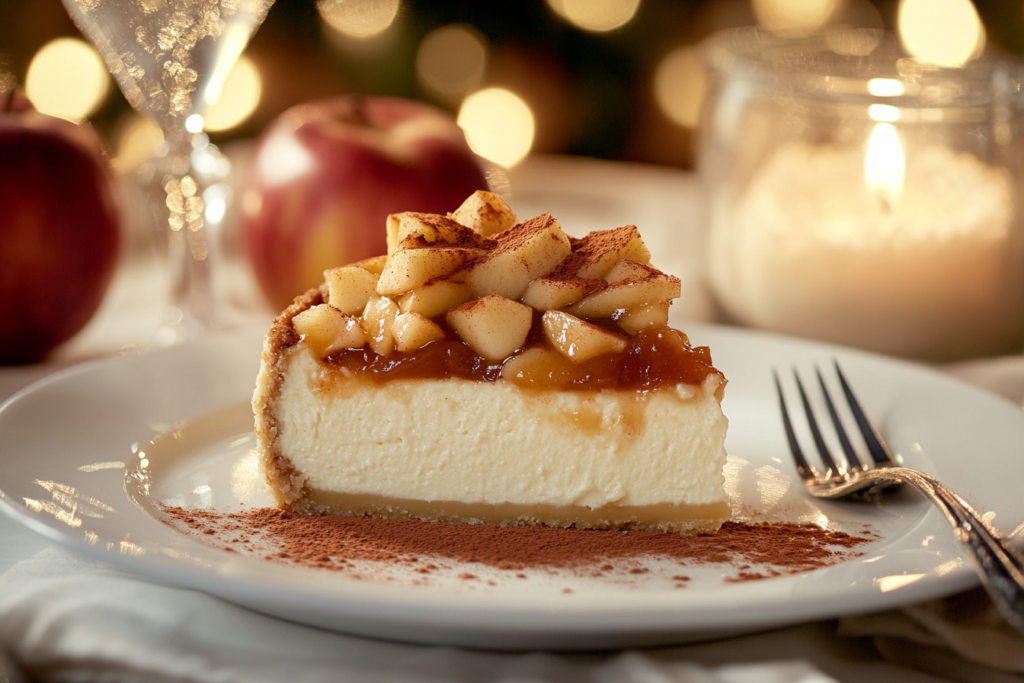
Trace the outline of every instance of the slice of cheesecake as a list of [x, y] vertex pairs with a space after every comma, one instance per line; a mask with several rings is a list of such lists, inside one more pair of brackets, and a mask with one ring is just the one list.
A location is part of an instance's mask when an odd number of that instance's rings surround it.
[[680, 295], [680, 281], [649, 266], [650, 255], [634, 226], [593, 233], [580, 240], [568, 238], [548, 213], [521, 223], [498, 196], [478, 192], [451, 216], [406, 213], [388, 217], [389, 255], [326, 272], [326, 283], [300, 297], [275, 320], [266, 338], [253, 404], [261, 463], [279, 505], [298, 511], [418, 518], [443, 521], [713, 532], [731, 515], [723, 488], [725, 418], [720, 407], [725, 381], [704, 347], [692, 347], [684, 334], [666, 326], [670, 300]]

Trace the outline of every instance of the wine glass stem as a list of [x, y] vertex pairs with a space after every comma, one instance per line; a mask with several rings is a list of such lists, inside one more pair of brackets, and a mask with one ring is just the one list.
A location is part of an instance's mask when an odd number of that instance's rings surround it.
[[201, 334], [215, 326], [216, 318], [210, 269], [211, 245], [205, 222], [204, 182], [202, 176], [193, 169], [191, 163], [194, 134], [179, 130], [168, 132], [169, 151], [166, 158], [161, 181], [164, 196], [170, 280], [170, 301], [164, 316], [164, 328], [161, 333], [162, 339], [174, 342]]

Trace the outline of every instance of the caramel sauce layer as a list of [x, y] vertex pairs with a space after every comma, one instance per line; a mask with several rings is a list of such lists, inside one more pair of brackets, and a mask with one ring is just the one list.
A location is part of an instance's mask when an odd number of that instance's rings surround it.
[[[554, 352], [511, 377], [509, 372], [502, 378], [525, 388], [585, 390], [618, 389], [640, 390], [679, 384], [701, 385], [710, 374], [723, 375], [713, 367], [709, 347], [692, 346], [684, 333], [666, 326], [656, 326], [640, 331], [622, 353], [605, 355], [577, 364]], [[323, 360], [330, 368], [347, 376], [362, 375], [379, 382], [422, 378], [439, 379], [454, 377], [483, 382], [494, 382], [501, 378], [503, 366], [518, 353], [496, 364], [477, 355], [458, 337], [441, 316], [434, 321], [446, 331], [446, 337], [408, 353], [395, 352], [385, 357], [367, 348], [341, 350]], [[541, 346], [547, 347], [538, 315], [522, 351]]]

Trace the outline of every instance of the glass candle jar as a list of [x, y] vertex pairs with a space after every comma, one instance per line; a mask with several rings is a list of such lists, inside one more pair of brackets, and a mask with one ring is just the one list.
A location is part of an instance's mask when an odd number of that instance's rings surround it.
[[976, 60], [959, 69], [928, 67], [903, 56], [894, 37], [881, 31], [841, 29], [799, 40], [786, 40], [755, 28], [718, 33], [704, 44], [704, 54], [713, 76], [702, 119], [698, 163], [709, 201], [708, 276], [716, 300], [726, 320], [764, 329], [842, 343], [894, 355], [937, 360], [1019, 351], [1024, 340], [1024, 220], [1021, 208], [1024, 147], [1020, 66], [1014, 63]]

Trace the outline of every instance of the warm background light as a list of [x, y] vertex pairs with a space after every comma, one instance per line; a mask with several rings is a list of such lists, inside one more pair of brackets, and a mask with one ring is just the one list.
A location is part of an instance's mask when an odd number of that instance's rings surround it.
[[321, 16], [327, 24], [340, 33], [351, 38], [368, 39], [378, 35], [384, 31], [393, 23], [399, 8], [400, 0], [318, 0], [317, 8]]
[[665, 115], [675, 123], [688, 128], [694, 128], [698, 121], [706, 87], [706, 76], [697, 53], [697, 49], [691, 46], [675, 49], [664, 57], [657, 67], [654, 76], [654, 92], [657, 103]]
[[114, 166], [120, 172], [125, 172], [135, 168], [153, 157], [158, 147], [164, 140], [163, 134], [159, 124], [151, 118], [132, 113], [127, 118], [121, 125], [121, 129], [117, 139]]
[[899, 36], [907, 52], [920, 61], [944, 67], [958, 67], [980, 54], [984, 48], [986, 37], [979, 15], [970, 0], [902, 0], [899, 7], [898, 22]]
[[810, 34], [826, 24], [840, 3], [836, 0], [753, 0], [753, 6], [758, 22], [767, 29], [777, 34], [791, 36], [802, 36]]
[[487, 44], [483, 36], [471, 26], [464, 24], [443, 26], [430, 32], [423, 40], [417, 53], [416, 66], [417, 77], [425, 88], [445, 98], [460, 98], [480, 85], [486, 72], [487, 64]]
[[262, 92], [262, 80], [258, 69], [251, 59], [243, 55], [236, 64], [226, 80], [220, 99], [205, 115], [204, 130], [215, 132], [233, 128], [244, 122], [252, 115], [259, 103]]
[[[928, 33], [927, 22], [947, 23], [969, 36], [969, 54], [986, 53], [1024, 59], [1024, 0], [948, 0], [570, 0], [545, 0], [533, 3], [439, 2], [428, 0], [313, 0], [295, 3], [276, 2], [265, 25], [244, 52], [259, 66], [260, 98], [248, 118], [219, 120], [232, 97], [211, 114], [209, 102], [183, 114], [199, 113], [214, 145], [258, 136], [278, 114], [299, 103], [353, 93], [423, 100], [455, 113], [469, 94], [491, 87], [504, 88], [529, 103], [535, 126], [531, 154], [568, 154], [693, 169], [695, 161], [699, 113], [707, 100], [698, 47], [713, 32], [759, 23], [788, 37], [818, 28], [812, 37], [818, 46], [844, 57], [870, 57], [902, 27], [904, 43], [922, 59], [949, 63], [964, 59], [965, 47], [955, 59], [928, 57], [915, 35]], [[58, 3], [23, 0], [0, 0], [0, 63], [23, 85], [33, 57], [49, 40], [78, 33]], [[116, 150], [131, 107], [106, 75], [106, 96], [87, 117], [111, 148]], [[871, 72], [886, 77], [867, 84], [872, 96], [863, 103], [901, 104], [907, 94], [933, 96], [919, 82], [908, 58], [905, 70]], [[990, 137], [1003, 147], [1012, 137], [1011, 124], [995, 123]], [[117, 0], [131, 5], [164, 6], [179, 0]], [[197, 80], [194, 99], [215, 89], [213, 81]], [[67, 98], [73, 89], [50, 85], [56, 96]], [[932, 41], [945, 51], [953, 48], [955, 42], [943, 38]], [[129, 66], [133, 73], [154, 68], [150, 62]], [[918, 116], [918, 121], [940, 110], [937, 106]], [[81, 108], [64, 116], [81, 118]], [[72, 84], [77, 88], [88, 80], [77, 78]], [[979, 16], [988, 35], [978, 29]]]
[[619, 28], [629, 22], [635, 15], [641, 0], [547, 0], [550, 7], [560, 16], [578, 28], [589, 31], [600, 32], [606, 32]]
[[905, 157], [895, 127], [889, 123], [877, 123], [874, 128], [870, 137], [865, 157], [864, 174], [866, 186], [874, 190], [887, 200], [890, 206], [897, 202], [902, 191], [905, 172]]
[[868, 115], [872, 120], [882, 122], [894, 122], [899, 120], [900, 116], [900, 110], [896, 106], [881, 104], [873, 104], [868, 107]]
[[500, 88], [490, 88], [472, 94], [463, 102], [458, 115], [458, 123], [464, 130], [471, 147], [483, 157], [507, 167], [514, 166], [528, 154], [532, 146], [535, 130], [534, 117], [528, 105], [514, 93]]
[[103, 101], [109, 89], [109, 75], [105, 64], [93, 47], [81, 40], [68, 38], [59, 38], [44, 45], [33, 58], [28, 68], [25, 84], [26, 95], [38, 111], [74, 121], [79, 121], [95, 111]]
[[896, 79], [882, 78], [873, 78], [868, 81], [867, 87], [869, 94], [879, 97], [895, 97], [903, 95], [905, 90], [902, 82]]

